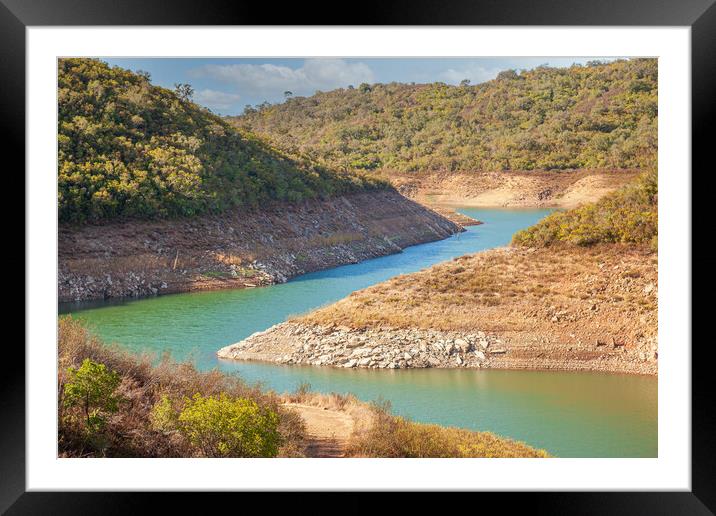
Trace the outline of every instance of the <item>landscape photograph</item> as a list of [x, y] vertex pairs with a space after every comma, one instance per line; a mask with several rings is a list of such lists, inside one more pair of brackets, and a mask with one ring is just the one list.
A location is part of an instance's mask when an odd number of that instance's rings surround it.
[[352, 57], [258, 58], [70, 57], [57, 59], [57, 457], [62, 458], [653, 458], [658, 456], [658, 59], [643, 57]]

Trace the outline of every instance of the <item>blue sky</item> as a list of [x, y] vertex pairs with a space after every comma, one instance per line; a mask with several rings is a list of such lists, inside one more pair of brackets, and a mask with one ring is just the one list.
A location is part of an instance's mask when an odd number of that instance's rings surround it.
[[494, 78], [498, 72], [507, 69], [530, 69], [543, 64], [554, 66], [569, 66], [574, 63], [585, 63], [593, 59], [605, 60], [609, 58], [587, 57], [521, 57], [501, 58], [268, 58], [102, 58], [109, 63], [135, 71], [142, 70], [149, 72], [153, 83], [172, 89], [175, 83], [190, 83], [195, 89], [194, 101], [209, 108], [216, 113], [224, 115], [240, 114], [246, 105], [254, 105], [267, 101], [273, 103], [284, 101], [284, 91], [290, 91], [296, 96], [310, 96], [317, 90], [326, 91], [350, 85], [358, 86], [361, 82], [374, 83], [403, 82], [427, 83], [439, 81], [455, 85], [465, 78], [476, 84]]

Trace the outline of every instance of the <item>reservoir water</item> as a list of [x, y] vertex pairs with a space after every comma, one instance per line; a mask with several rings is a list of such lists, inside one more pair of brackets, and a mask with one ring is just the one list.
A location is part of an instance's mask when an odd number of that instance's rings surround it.
[[217, 350], [290, 317], [338, 300], [352, 292], [400, 274], [409, 273], [452, 258], [507, 244], [514, 232], [543, 218], [549, 210], [492, 210], [464, 208], [458, 211], [486, 222], [442, 241], [410, 247], [398, 254], [301, 276], [283, 284], [263, 288], [177, 294], [144, 299], [60, 305], [60, 313], [82, 318], [94, 332], [108, 342], [116, 342], [133, 351], [168, 352], [177, 360], [192, 360], [198, 368], [234, 371], [250, 383], [259, 383], [278, 392], [291, 391], [304, 382], [310, 383], [313, 391], [351, 393], [367, 401], [381, 397], [391, 402], [395, 413], [420, 421], [489, 431], [523, 441], [562, 457], [655, 457], [657, 453], [657, 379], [652, 377], [593, 373], [509, 371], [437, 370], [357, 370], [220, 361], [214, 356]]

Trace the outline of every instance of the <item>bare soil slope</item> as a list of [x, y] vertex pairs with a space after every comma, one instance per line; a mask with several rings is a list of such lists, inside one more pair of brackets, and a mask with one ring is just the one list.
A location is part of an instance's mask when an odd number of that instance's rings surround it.
[[544, 207], [572, 208], [587, 202], [593, 202], [634, 179], [638, 174], [639, 170], [580, 170], [582, 171], [477, 172], [473, 173], [391, 174], [385, 175], [401, 193], [427, 205], [448, 206], [500, 207], [520, 207], [525, 208]]
[[338, 302], [252, 336], [219, 352], [220, 357], [347, 367], [393, 368], [434, 367], [588, 370], [657, 374], [657, 254], [643, 247], [605, 244], [589, 248], [569, 246], [538, 249], [503, 248], [467, 256], [412, 274], [403, 275], [355, 293]]
[[138, 221], [79, 227], [61, 226], [59, 233], [59, 264], [58, 287], [60, 301], [148, 295], [206, 289], [252, 287], [283, 281], [296, 275], [399, 252], [408, 246], [442, 239], [463, 230], [462, 226], [392, 190], [384, 190], [350, 195], [323, 201], [314, 201], [297, 204], [276, 204], [255, 212], [237, 211], [188, 219], [148, 222]]
[[306, 456], [311, 457], [345, 457], [346, 449], [354, 428], [354, 420], [350, 415], [343, 411], [296, 403], [285, 403], [284, 407], [293, 410], [299, 414], [306, 424], [307, 437]]

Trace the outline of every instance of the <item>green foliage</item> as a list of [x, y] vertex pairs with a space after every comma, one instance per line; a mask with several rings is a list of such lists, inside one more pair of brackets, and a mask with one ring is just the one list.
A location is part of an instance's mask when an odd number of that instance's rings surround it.
[[597, 202], [588, 204], [565, 212], [557, 212], [550, 215], [535, 225], [513, 235], [513, 244], [534, 247], [548, 246], [560, 242], [566, 242], [579, 245], [589, 245], [599, 243], [630, 243], [649, 244], [656, 251], [658, 230], [658, 193], [657, 172], [653, 170], [644, 173], [634, 182], [606, 196]]
[[297, 201], [335, 195], [368, 188], [386, 188], [386, 184], [376, 179], [332, 171], [303, 157], [292, 156], [275, 148], [253, 135], [237, 130], [223, 119], [191, 102], [192, 88], [186, 84], [178, 84], [176, 92], [151, 85], [147, 74], [139, 75], [94, 59], [60, 59], [58, 78], [58, 148], [59, 167], [58, 188], [59, 216], [61, 222], [92, 222], [127, 216], [140, 218], [190, 216], [208, 212], [217, 212], [236, 206], [255, 208], [268, 201]]
[[178, 413], [174, 408], [171, 400], [167, 395], [163, 395], [155, 404], [152, 408], [150, 415], [151, 426], [156, 430], [167, 432], [175, 430], [178, 428]]
[[309, 154], [328, 166], [349, 170], [444, 171], [484, 171], [589, 168], [644, 168], [656, 165], [657, 131], [657, 59], [632, 59], [563, 68], [540, 67], [519, 73], [513, 70], [502, 71], [496, 79], [482, 84], [451, 86], [441, 83], [411, 85], [395, 83], [367, 85], [321, 93], [308, 97], [294, 97], [281, 104], [264, 106], [233, 119], [234, 124], [270, 138], [282, 149]]
[[94, 362], [87, 358], [82, 363], [79, 368], [70, 367], [67, 372], [69, 379], [64, 385], [63, 402], [66, 409], [78, 409], [82, 412], [86, 432], [91, 435], [102, 431], [106, 423], [107, 416], [116, 412], [121, 398], [115, 391], [119, 385], [121, 380], [118, 373], [107, 370], [105, 364]]
[[185, 399], [185, 405], [178, 417], [179, 428], [192, 444], [200, 449], [206, 457], [273, 457], [277, 455], [280, 442], [280, 435], [278, 429], [279, 419], [278, 414], [266, 408], [262, 408], [252, 400], [239, 398], [232, 398], [222, 392], [218, 397], [212, 396], [205, 397], [197, 393], [190, 399]]

